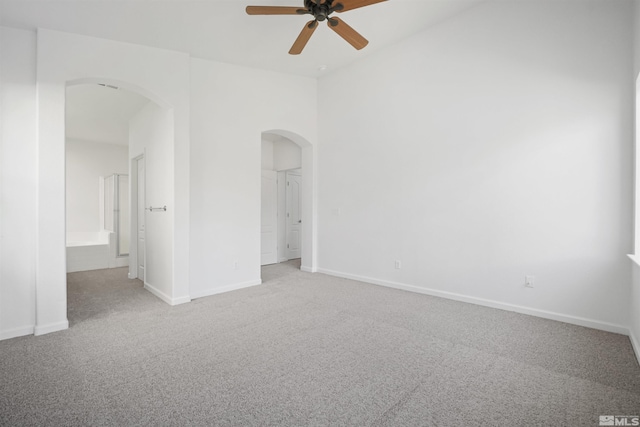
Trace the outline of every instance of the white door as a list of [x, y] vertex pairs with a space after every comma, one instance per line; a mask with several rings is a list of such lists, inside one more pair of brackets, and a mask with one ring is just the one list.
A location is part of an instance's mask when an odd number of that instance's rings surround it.
[[301, 257], [301, 225], [302, 221], [301, 210], [301, 176], [298, 174], [287, 172], [287, 195], [286, 199], [287, 209], [286, 220], [287, 252], [287, 259], [296, 259]]
[[278, 262], [277, 251], [277, 171], [262, 170], [261, 201], [261, 265], [273, 264]]
[[278, 262], [284, 262], [288, 260], [287, 251], [287, 243], [286, 232], [287, 228], [286, 224], [287, 220], [286, 216], [287, 208], [286, 202], [287, 194], [287, 182], [286, 171], [277, 171], [277, 178], [278, 182], [277, 185], [277, 212], [278, 210], [277, 218], [277, 234]]
[[138, 270], [137, 277], [144, 282], [145, 278], [145, 196], [145, 165], [144, 158], [137, 159], [137, 241], [137, 250]]

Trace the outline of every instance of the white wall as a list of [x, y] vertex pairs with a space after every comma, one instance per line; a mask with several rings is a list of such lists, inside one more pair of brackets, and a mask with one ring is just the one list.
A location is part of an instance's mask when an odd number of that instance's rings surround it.
[[41, 334], [67, 328], [66, 311], [65, 234], [63, 225], [65, 221], [64, 196], [64, 119], [65, 89], [67, 85], [99, 82], [112, 84], [143, 95], [172, 109], [174, 118], [174, 141], [172, 165], [175, 179], [170, 190], [175, 193], [174, 217], [174, 272], [173, 287], [169, 302], [175, 304], [188, 301], [189, 214], [189, 62], [186, 54], [89, 37], [41, 29], [37, 33], [38, 162], [37, 201], [36, 297], [37, 323], [34, 333]]
[[262, 170], [268, 170], [281, 171], [301, 168], [302, 164], [301, 157], [301, 147], [294, 142], [285, 138], [281, 138], [273, 141], [266, 139], [262, 139]]
[[36, 133], [36, 89], [35, 85], [36, 43], [35, 33], [26, 31], [0, 27], [0, 124], [0, 304], [0, 340], [33, 333], [35, 322], [35, 287], [36, 169], [37, 164]]
[[278, 171], [296, 169], [301, 168], [301, 149], [295, 142], [285, 139], [281, 139], [273, 143], [273, 162], [274, 170]]
[[[174, 262], [173, 250], [174, 246], [174, 208], [175, 204], [173, 190], [174, 175], [172, 166], [173, 158], [173, 115], [171, 110], [159, 106], [153, 102], [149, 102], [142, 110], [131, 119], [129, 127], [130, 159], [145, 155], [145, 206], [161, 207], [167, 205], [168, 211], [145, 211], [145, 287], [166, 301], [171, 303], [174, 272], [173, 266]], [[138, 265], [132, 265], [131, 269], [136, 269]], [[135, 235], [134, 229], [130, 234]]]
[[633, 260], [631, 263], [632, 279], [629, 302], [630, 320], [630, 337], [633, 344], [636, 355], [640, 361], [640, 257], [636, 256], [640, 254], [640, 185], [638, 185], [640, 174], [638, 167], [640, 164], [640, 152], [639, 148], [640, 134], [638, 124], [640, 121], [640, 92], [640, 2], [637, 0], [633, 0], [633, 27], [634, 33], [633, 54], [634, 62], [633, 77], [635, 80], [635, 121], [634, 125], [635, 137], [635, 172], [634, 176], [635, 190], [635, 248]]
[[633, 22], [633, 52], [634, 76], [637, 76], [640, 71], [640, 0], [632, 0], [632, 14], [631, 14]]
[[[2, 284], [0, 288], [0, 304], [10, 304], [12, 308], [2, 310], [2, 337], [31, 333], [42, 334], [66, 328], [65, 217], [65, 174], [64, 101], [66, 85], [101, 82], [111, 83], [151, 98], [172, 115], [173, 141], [170, 154], [161, 161], [164, 181], [158, 181], [158, 187], [171, 193], [173, 197], [155, 197], [150, 189], [147, 202], [168, 206], [167, 217], [173, 222], [172, 249], [173, 262], [172, 277], [173, 287], [167, 301], [173, 304], [189, 301], [190, 282], [195, 294], [200, 296], [260, 282], [259, 255], [260, 145], [262, 131], [272, 131], [306, 145], [303, 150], [310, 198], [306, 200], [307, 224], [315, 223], [315, 200], [312, 196], [315, 172], [316, 110], [316, 80], [198, 60], [189, 61], [186, 54], [47, 30], [36, 33], [3, 29], [3, 57], [16, 60], [3, 62], [3, 98], [12, 102], [11, 116], [3, 109], [3, 123], [12, 123], [3, 128], [2, 163], [16, 165], [2, 169], [2, 251]], [[305, 249], [310, 266], [316, 255], [310, 243]], [[193, 207], [201, 209], [194, 215], [197, 223], [190, 227], [189, 210]], [[153, 150], [147, 153], [147, 172], [153, 175], [152, 157]], [[15, 177], [20, 178], [15, 192], [5, 184]], [[25, 248], [19, 255], [11, 255], [17, 244]], [[14, 215], [6, 206], [25, 207]], [[189, 87], [193, 88], [194, 102], [189, 102]], [[190, 141], [197, 145], [190, 158]], [[311, 235], [316, 232], [311, 224], [306, 231]], [[190, 235], [197, 237], [194, 245], [189, 244]], [[194, 281], [189, 278], [190, 270], [195, 273]], [[16, 158], [25, 157], [18, 167]], [[196, 134], [191, 139], [189, 125]], [[157, 261], [156, 265], [171, 265]]]
[[[625, 254], [632, 249], [631, 39], [630, 2], [597, 1], [570, 2], [540, 1], [486, 3], [319, 81], [319, 202], [319, 265], [324, 272], [525, 312], [621, 332], [627, 331], [630, 272]], [[535, 289], [524, 288], [525, 274], [536, 276]], [[395, 259], [403, 262], [400, 270], [394, 268]]]
[[66, 144], [66, 232], [80, 232], [85, 233], [98, 232], [102, 229], [100, 209], [101, 203], [100, 199], [101, 195], [99, 181], [101, 177], [105, 177], [115, 173], [128, 175], [128, 146], [67, 139]]
[[[260, 201], [262, 132], [279, 128], [293, 132], [314, 144], [316, 139], [316, 80], [192, 58], [191, 63], [191, 202], [191, 297], [197, 297], [260, 283]], [[314, 207], [308, 203], [309, 225]], [[309, 164], [308, 172], [314, 174], [313, 164]], [[308, 151], [314, 150], [315, 146], [308, 146]]]
[[262, 151], [261, 150], [262, 156], [261, 166], [263, 170], [274, 170], [274, 143], [271, 141], [263, 139], [261, 143]]
[[[36, 68], [36, 36], [28, 31], [1, 29], [2, 66], [1, 228], [0, 338], [30, 333], [34, 324], [35, 282], [38, 288], [38, 329], [41, 334], [66, 327], [64, 256], [64, 83], [100, 76], [173, 107], [175, 144], [173, 148], [174, 241], [173, 302], [259, 283], [261, 132], [285, 129], [312, 142], [302, 149], [303, 170], [320, 175], [320, 253], [309, 250], [326, 272], [523, 311], [617, 331], [629, 324], [628, 298], [639, 298], [637, 279], [630, 293], [630, 270], [623, 255], [631, 251], [631, 105], [632, 99], [630, 2], [537, 2], [487, 3], [349, 67], [315, 80], [190, 58], [185, 54], [45, 30], [39, 31]], [[315, 221], [316, 199], [306, 200], [304, 224]], [[536, 289], [524, 289], [524, 274], [536, 275]], [[315, 180], [302, 179], [306, 194], [313, 194]], [[633, 325], [640, 331], [640, 316], [635, 305]], [[393, 269], [394, 260], [402, 260], [402, 270]]]

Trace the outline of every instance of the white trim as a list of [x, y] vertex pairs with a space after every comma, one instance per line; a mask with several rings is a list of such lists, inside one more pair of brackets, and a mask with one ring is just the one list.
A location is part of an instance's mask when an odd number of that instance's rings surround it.
[[172, 298], [167, 295], [161, 291], [149, 284], [145, 280], [144, 284], [144, 288], [154, 295], [159, 298], [166, 303], [172, 306], [178, 305], [190, 302], [191, 300], [190, 296], [185, 296], [177, 298]]
[[237, 290], [255, 286], [262, 284], [262, 280], [258, 279], [250, 281], [243, 282], [218, 288], [214, 288], [191, 294], [192, 299], [210, 296]]
[[34, 329], [34, 336], [38, 336], [59, 331], [69, 329], [69, 324], [68, 319], [60, 322], [43, 325], [42, 326], [36, 325]]
[[628, 328], [620, 325], [574, 316], [511, 304], [475, 297], [469, 296], [410, 285], [340, 272], [319, 268], [318, 272], [333, 276], [360, 281], [371, 284], [423, 294], [499, 309], [543, 318], [591, 328], [626, 335], [630, 335]]
[[627, 256], [634, 262], [639, 266], [640, 266], [640, 257], [638, 255], [634, 254], [628, 254]]
[[[319, 272], [319, 270], [312, 267], [302, 266], [301, 265], [300, 270], [305, 272], [314, 273]], [[326, 273], [326, 274], [330, 274], [331, 275], [330, 273]]]
[[174, 305], [178, 305], [185, 304], [191, 302], [191, 297], [188, 295], [180, 297], [176, 298], [173, 298], [172, 301], [171, 305], [176, 306]]
[[628, 333], [629, 338], [637, 360], [639, 364], [640, 362], [640, 341], [637, 340], [632, 330], [629, 330]]
[[0, 332], [0, 341], [17, 337], [28, 335], [33, 335], [35, 328], [32, 324], [32, 326], [28, 326], [22, 327]]
[[[633, 349], [637, 359], [640, 364], [640, 341], [636, 337], [632, 328], [629, 328], [628, 335]], [[636, 264], [636, 267], [640, 266], [640, 256], [633, 254], [626, 255]]]

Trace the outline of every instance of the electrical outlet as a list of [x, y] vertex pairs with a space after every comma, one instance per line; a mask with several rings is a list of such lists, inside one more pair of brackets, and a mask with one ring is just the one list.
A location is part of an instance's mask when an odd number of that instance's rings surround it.
[[395, 263], [395, 269], [401, 269], [401, 262], [400, 260], [396, 260]]
[[530, 288], [534, 288], [535, 278], [535, 276], [525, 276], [525, 286]]

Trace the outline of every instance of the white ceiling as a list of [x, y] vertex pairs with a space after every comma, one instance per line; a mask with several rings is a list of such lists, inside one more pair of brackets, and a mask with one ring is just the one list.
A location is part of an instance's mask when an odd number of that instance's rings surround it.
[[110, 88], [94, 84], [82, 84], [68, 87], [66, 97], [66, 127], [65, 132], [68, 139], [124, 145], [128, 145], [129, 120], [145, 105], [150, 101], [146, 98], [128, 90]]
[[[288, 51], [305, 24], [310, 20], [310, 16], [250, 16], [245, 13], [246, 5], [302, 6], [304, 0], [48, 0], [0, 0], [0, 25], [27, 29], [44, 28], [185, 52], [195, 57], [312, 77], [320, 76], [397, 42], [465, 10], [485, 0], [391, 0], [342, 13], [340, 17], [369, 40], [369, 45], [358, 52], [324, 25], [316, 30], [305, 50], [298, 56], [289, 55]], [[326, 72], [318, 69], [322, 66], [327, 66]]]

